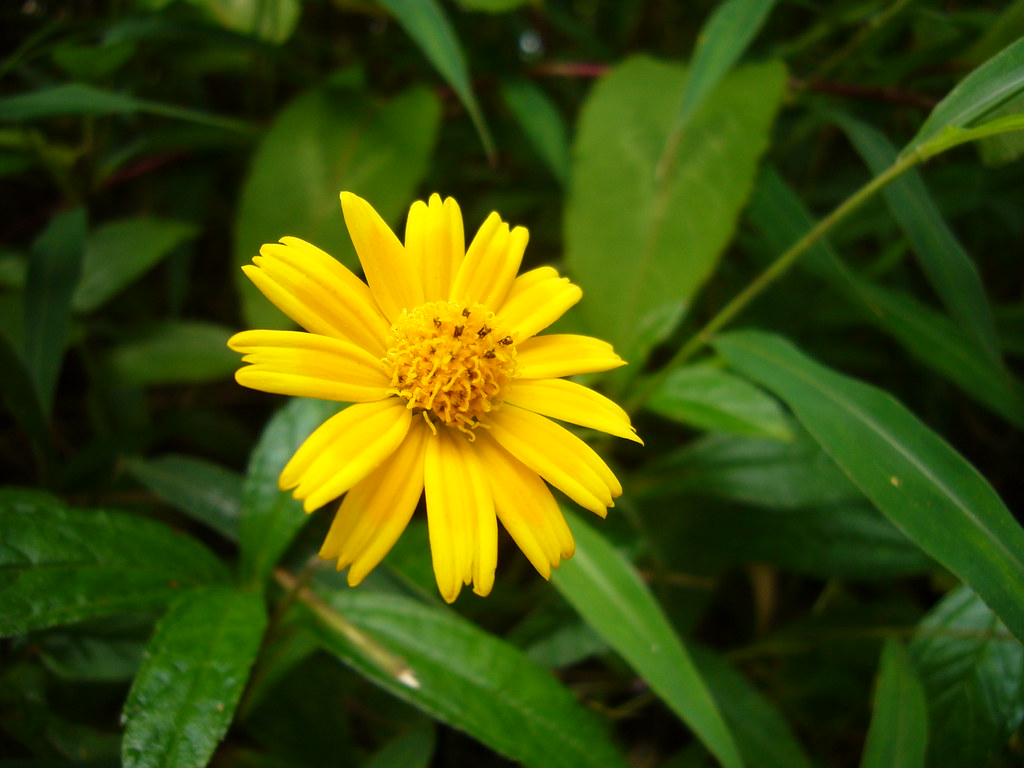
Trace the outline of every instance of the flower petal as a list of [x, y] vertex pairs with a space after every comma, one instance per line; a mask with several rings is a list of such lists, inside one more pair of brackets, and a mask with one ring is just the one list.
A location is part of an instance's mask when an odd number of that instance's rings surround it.
[[541, 267], [520, 275], [515, 281], [504, 303], [496, 313], [496, 320], [520, 343], [544, 329], [556, 320], [583, 297], [581, 289], [566, 278], [559, 277], [557, 271], [550, 267]]
[[325, 252], [297, 238], [285, 237], [278, 243], [263, 245], [259, 255], [254, 258], [255, 265], [246, 265], [242, 269], [262, 293], [289, 317], [310, 332], [345, 339], [359, 345], [377, 356], [382, 356], [389, 324], [377, 307], [367, 286], [343, 265]]
[[541, 575], [546, 579], [550, 577], [551, 569], [558, 567], [561, 558], [571, 558], [575, 548], [574, 540], [558, 505], [544, 481], [534, 472], [511, 455], [486, 433], [481, 433], [474, 444], [490, 480], [497, 516], [518, 546]]
[[580, 439], [564, 428], [544, 417], [506, 402], [501, 408], [488, 414], [486, 421], [491, 427], [490, 435], [513, 456], [586, 509], [604, 518], [608, 507], [614, 506], [612, 499], [621, 495], [622, 489], [615, 476], [599, 456]]
[[442, 427], [435, 436], [428, 437], [425, 457], [424, 482], [427, 505], [428, 528], [436, 581], [443, 598], [450, 603], [455, 600], [463, 584], [473, 584], [476, 594], [487, 595], [492, 588], [497, 561], [497, 524], [490, 484], [467, 437]]
[[455, 278], [449, 300], [466, 305], [477, 303], [491, 309], [501, 306], [509, 293], [518, 272], [528, 240], [528, 231], [522, 227], [517, 227], [510, 232], [508, 224], [502, 222], [497, 213], [491, 213], [479, 229], [470, 246]]
[[294, 488], [293, 497], [304, 500], [304, 509], [309, 512], [338, 497], [372, 472], [397, 449], [409, 430], [412, 414], [401, 398], [387, 398], [381, 401], [353, 405], [332, 417], [310, 435], [282, 471], [279, 482], [282, 491]]
[[453, 280], [465, 255], [464, 232], [461, 212], [455, 200], [449, 197], [442, 202], [439, 195], [433, 193], [426, 204], [419, 200], [410, 208], [405, 235], [405, 250], [410, 263], [416, 265], [421, 277], [425, 301], [448, 301]]
[[302, 332], [254, 330], [237, 333], [227, 342], [230, 348], [244, 355], [243, 362], [250, 364], [236, 372], [235, 377], [239, 384], [265, 392], [348, 402], [368, 402], [385, 398], [391, 383], [380, 359], [353, 343], [338, 338]]
[[528, 379], [554, 378], [610, 370], [626, 364], [614, 351], [612, 345], [602, 340], [588, 336], [567, 334], [551, 334], [531, 337], [517, 346], [517, 378]]
[[418, 272], [412, 268], [402, 245], [393, 232], [367, 201], [349, 192], [342, 192], [340, 198], [347, 227], [358, 257], [363, 267], [369, 287], [377, 304], [389, 321], [394, 322], [404, 309], [411, 310], [424, 302], [423, 291]]
[[643, 444], [631, 425], [628, 414], [613, 401], [591, 389], [576, 383], [562, 379], [522, 379], [511, 382], [502, 394], [505, 402], [549, 417], [598, 430]]
[[428, 431], [424, 423], [416, 418], [411, 425], [407, 436], [391, 456], [377, 469], [354, 486], [346, 495], [336, 515], [319, 554], [322, 559], [338, 558], [337, 567], [339, 571], [351, 565], [347, 579], [350, 586], [358, 585], [390, 550], [405, 529], [415, 510], [423, 490], [424, 456]]

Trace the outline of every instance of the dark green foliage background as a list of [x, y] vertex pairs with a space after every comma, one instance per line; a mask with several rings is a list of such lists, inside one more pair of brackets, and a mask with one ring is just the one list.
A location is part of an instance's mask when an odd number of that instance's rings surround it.
[[[17, 0], [0, 9], [0, 591], [0, 766], [455, 766], [1007, 768], [1024, 762], [1024, 533], [1014, 516], [1024, 501], [1024, 397], [1018, 375], [1024, 350], [1024, 2], [551, 0]], [[606, 521], [586, 520], [565, 501], [580, 550], [547, 584], [505, 536], [494, 594], [443, 606], [433, 585], [425, 522], [419, 513], [385, 563], [355, 591], [331, 570], [310, 568], [332, 510], [307, 515], [275, 483], [290, 454], [338, 405], [266, 396], [237, 387], [226, 339], [239, 328], [288, 325], [238, 270], [266, 241], [303, 236], [357, 269], [336, 196], [344, 188], [364, 196], [401, 235], [409, 204], [436, 191], [459, 200], [470, 235], [491, 210], [531, 231], [525, 266], [553, 264], [583, 286], [584, 300], [558, 327], [610, 339], [631, 365], [586, 381], [629, 407], [646, 447], [584, 434], [613, 464], [626, 490]], [[770, 283], [751, 282], [781, 255], [789, 268]], [[821, 220], [820, 238], [792, 246]]]

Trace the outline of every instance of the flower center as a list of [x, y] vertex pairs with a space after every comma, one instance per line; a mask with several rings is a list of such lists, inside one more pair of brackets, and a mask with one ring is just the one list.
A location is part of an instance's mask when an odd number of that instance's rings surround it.
[[465, 306], [451, 302], [431, 302], [403, 312], [392, 327], [388, 340], [388, 352], [384, 362], [391, 372], [391, 393], [408, 400], [408, 407], [422, 410], [428, 423], [434, 429], [429, 413], [446, 426], [455, 427], [471, 436], [481, 417], [499, 406], [501, 390], [511, 381], [515, 371], [516, 348], [511, 337], [496, 327], [494, 315], [479, 304]]

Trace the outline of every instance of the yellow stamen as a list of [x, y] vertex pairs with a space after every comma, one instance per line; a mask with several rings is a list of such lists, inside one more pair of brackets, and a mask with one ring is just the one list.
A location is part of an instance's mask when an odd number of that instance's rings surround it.
[[515, 372], [516, 347], [512, 338], [498, 327], [493, 313], [478, 304], [467, 306], [452, 302], [431, 302], [403, 312], [392, 327], [388, 340], [388, 352], [384, 362], [391, 374], [391, 394], [406, 398], [409, 409], [421, 409], [433, 431], [432, 415], [442, 424], [456, 428], [473, 438], [472, 430], [481, 425], [479, 419], [499, 406], [501, 391], [511, 380]]

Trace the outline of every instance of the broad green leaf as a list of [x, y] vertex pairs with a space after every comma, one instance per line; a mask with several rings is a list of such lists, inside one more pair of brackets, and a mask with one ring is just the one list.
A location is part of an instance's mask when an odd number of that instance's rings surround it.
[[669, 141], [669, 146], [675, 146], [677, 151], [678, 142], [686, 123], [708, 95], [736, 63], [762, 25], [776, 0], [728, 0], [718, 5], [701, 29], [679, 110]]
[[710, 431], [726, 432], [741, 435], [770, 437], [779, 440], [787, 440], [792, 436], [778, 402], [747, 381], [730, 373], [714, 363], [702, 363], [674, 369], [661, 383], [647, 402], [647, 407], [655, 413], [677, 422]]
[[144, 518], [116, 512], [68, 508], [59, 502], [12, 490], [0, 490], [0, 637], [101, 616], [161, 608], [187, 587], [223, 581], [227, 575], [223, 566], [208, 550], [192, 538], [165, 525]]
[[724, 718], [731, 728], [742, 756], [750, 768], [811, 768], [812, 764], [781, 714], [767, 697], [760, 692], [722, 657], [708, 649], [693, 646], [693, 659], [720, 707]]
[[[922, 268], [936, 292], [952, 315], [969, 333], [985, 354], [995, 361], [1000, 361], [999, 344], [985, 290], [973, 261], [945, 222], [918, 173], [912, 168], [884, 188], [883, 193], [892, 214], [906, 234]], [[874, 174], [879, 175], [897, 161], [897, 152], [884, 135], [868, 125], [844, 115], [836, 121]]]
[[435, 0], [379, 0], [380, 5], [388, 9], [458, 96], [472, 119], [488, 156], [493, 159], [495, 155], [493, 141], [473, 91], [469, 76], [468, 68], [461, 44], [445, 14], [443, 7]]
[[583, 108], [574, 149], [574, 163], [565, 217], [566, 259], [569, 272], [585, 291], [580, 311], [588, 332], [612, 342], [633, 370], [639, 370], [653, 345], [665, 338], [716, 265], [720, 253], [732, 237], [737, 218], [751, 188], [757, 166], [785, 88], [785, 69], [775, 61], [741, 68], [725, 77], [688, 120], [674, 161], [657, 180], [655, 170], [675, 117], [687, 79], [686, 68], [637, 56], [616, 67], [596, 84]]
[[27, 276], [24, 301], [24, 326], [23, 355], [26, 369], [34, 383], [43, 412], [48, 417], [52, 409], [52, 403], [71, 327], [71, 300], [80, 275], [85, 245], [87, 223], [85, 209], [77, 208], [54, 216], [46, 230], [34, 243]]
[[872, 718], [861, 762], [861, 768], [924, 768], [928, 737], [928, 715], [924, 689], [905, 648], [896, 641], [888, 640], [883, 650]]
[[1024, 37], [1012, 43], [968, 75], [934, 108], [915, 136], [899, 154], [905, 157], [915, 152], [928, 156], [942, 149], [944, 135], [978, 126], [1003, 105], [1024, 91]]
[[142, 386], [199, 383], [225, 379], [240, 365], [238, 355], [227, 348], [226, 343], [232, 332], [228, 328], [201, 321], [168, 321], [152, 329], [140, 338], [122, 343], [110, 353], [109, 362], [112, 372], [120, 384], [127, 386]]
[[242, 491], [241, 522], [239, 539], [241, 552], [240, 572], [243, 583], [260, 588], [299, 530], [308, 520], [301, 503], [279, 489], [278, 478], [282, 469], [298, 448], [312, 432], [338, 410], [338, 403], [295, 398], [279, 411], [267, 425], [251, 457]]
[[152, 631], [153, 616], [128, 615], [120, 617], [108, 617], [70, 627], [57, 628], [35, 633], [32, 638], [32, 646], [37, 649], [46, 668], [60, 679], [75, 681], [129, 683], [138, 669], [146, 642]]
[[126, 768], [189, 768], [206, 765], [230, 724], [259, 649], [268, 618], [262, 598], [254, 593], [242, 593], [228, 587], [210, 587], [188, 591], [176, 600], [158, 624], [131, 689], [124, 710], [125, 731], [121, 757]]
[[273, 44], [281, 44], [291, 37], [298, 23], [301, 8], [299, 0], [189, 0], [190, 3], [203, 9], [224, 28], [241, 34], [248, 35]]
[[131, 458], [126, 463], [126, 469], [133, 477], [166, 502], [216, 530], [232, 541], [238, 540], [238, 534], [243, 480], [237, 473], [205, 460], [186, 456], [168, 455], [153, 459]]
[[[925, 306], [909, 295], [890, 290], [867, 280], [850, 271], [826, 241], [820, 241], [805, 254], [801, 263], [812, 273], [829, 284], [839, 293], [862, 308], [865, 318], [899, 341], [911, 355], [958, 386], [984, 406], [1018, 426], [1024, 427], [1024, 400], [1019, 387], [1005, 369], [982, 352], [963, 330], [945, 316]], [[813, 226], [813, 219], [798, 198], [775, 172], [764, 173], [747, 211], [763, 240], [774, 252], [781, 253]]]
[[427, 605], [399, 596], [343, 588], [328, 597], [330, 606], [374, 641], [403, 660], [407, 669], [398, 676], [386, 673], [366, 652], [366, 643], [323, 622], [311, 620], [311, 627], [326, 648], [368, 679], [440, 721], [465, 732], [494, 751], [529, 768], [612, 768], [626, 765], [598, 718], [578, 701], [549, 672], [530, 661], [521, 652], [446, 608]]
[[931, 726], [928, 748], [928, 765], [934, 768], [993, 765], [992, 757], [1020, 726], [1024, 712], [1024, 649], [986, 605], [967, 588], [961, 586], [947, 595], [922, 622], [909, 647], [909, 652], [925, 689]]
[[832, 371], [802, 354], [797, 348], [779, 337], [759, 332], [735, 332], [719, 338], [714, 345], [733, 368], [761, 383], [784, 400], [808, 431], [873, 503], [895, 523], [910, 539], [974, 589], [1018, 637], [1024, 637], [1024, 532], [985, 479], [943, 440], [886, 393]]
[[726, 768], [744, 765], [735, 740], [706, 684], [662, 610], [632, 564], [594, 530], [575, 517], [570, 517], [576, 544], [576, 553], [572, 559], [564, 563], [552, 578], [553, 584], [578, 612], [633, 668], [659, 697], [692, 729], [695, 734]]
[[18, 122], [65, 116], [98, 116], [103, 115], [145, 113], [196, 123], [238, 132], [249, 133], [253, 129], [249, 125], [237, 120], [189, 108], [148, 100], [82, 83], [69, 83], [40, 89], [32, 92], [0, 98], [0, 121]]
[[[383, 104], [356, 90], [319, 87], [306, 92], [283, 109], [259, 145], [242, 192], [235, 230], [235, 255], [237, 265], [248, 264], [263, 244], [275, 242], [287, 235], [310, 241], [358, 272], [358, 265], [340, 208], [339, 191], [349, 190], [367, 199], [384, 219], [392, 223], [404, 216], [411, 197], [421, 181], [434, 146], [440, 118], [439, 100], [424, 88], [411, 89]], [[287, 328], [290, 323], [250, 282], [240, 270], [236, 273], [247, 325], [256, 328]]]
[[138, 217], [109, 223], [101, 226], [91, 233], [86, 246], [81, 276], [73, 296], [73, 308], [78, 312], [88, 312], [96, 309], [151, 268], [182, 244], [196, 235], [197, 228], [190, 223], [147, 217]]
[[567, 183], [569, 171], [569, 151], [568, 132], [563, 119], [557, 108], [543, 90], [528, 80], [518, 79], [504, 82], [501, 91], [504, 100], [521, 128], [554, 175], [563, 186]]
[[137, 47], [132, 41], [121, 41], [112, 44], [86, 45], [63, 43], [54, 48], [51, 54], [52, 61], [73, 79], [98, 82], [109, 78], [124, 67], [137, 51]]

